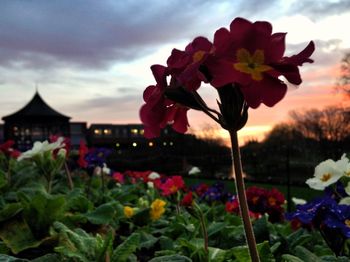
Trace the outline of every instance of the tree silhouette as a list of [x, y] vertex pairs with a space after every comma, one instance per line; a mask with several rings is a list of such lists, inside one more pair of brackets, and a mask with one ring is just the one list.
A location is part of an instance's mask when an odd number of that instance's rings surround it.
[[343, 92], [349, 97], [350, 97], [350, 52], [346, 54], [345, 54], [344, 58], [341, 61], [341, 65], [340, 67], [341, 71], [340, 76], [338, 79], [337, 85], [337, 89], [342, 91]]

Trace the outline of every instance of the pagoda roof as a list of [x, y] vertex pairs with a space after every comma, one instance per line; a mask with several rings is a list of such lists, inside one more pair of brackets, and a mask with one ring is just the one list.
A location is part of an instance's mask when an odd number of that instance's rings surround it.
[[32, 99], [22, 108], [16, 112], [12, 114], [2, 117], [2, 120], [6, 121], [12, 118], [31, 117], [50, 117], [61, 118], [70, 119], [70, 117], [64, 115], [55, 110], [48, 105], [42, 98], [38, 92], [37, 90], [36, 92]]

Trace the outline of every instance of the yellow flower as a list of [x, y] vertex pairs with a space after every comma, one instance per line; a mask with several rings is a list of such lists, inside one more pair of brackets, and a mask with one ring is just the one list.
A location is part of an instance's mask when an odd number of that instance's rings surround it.
[[162, 215], [165, 211], [164, 205], [165, 207], [166, 203], [166, 202], [160, 199], [156, 199], [156, 200], [152, 202], [151, 206], [150, 215], [152, 220], [158, 220]]
[[264, 64], [264, 54], [263, 50], [256, 50], [253, 55], [249, 53], [249, 51], [243, 48], [237, 51], [237, 58], [238, 62], [234, 64], [234, 68], [239, 71], [245, 73], [250, 74], [253, 80], [259, 81], [263, 79], [263, 77], [262, 73], [266, 71], [273, 69], [269, 66]]
[[124, 214], [126, 218], [131, 218], [134, 214], [134, 210], [133, 208], [128, 206], [124, 206]]

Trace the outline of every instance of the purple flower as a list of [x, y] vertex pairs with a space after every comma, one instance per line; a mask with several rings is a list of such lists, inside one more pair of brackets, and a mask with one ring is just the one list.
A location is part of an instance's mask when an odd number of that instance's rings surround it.
[[110, 149], [102, 148], [93, 148], [86, 154], [85, 159], [88, 164], [87, 168], [93, 168], [97, 166], [101, 167], [102, 168], [106, 162], [107, 158], [112, 152]]
[[303, 205], [297, 205], [296, 207], [296, 211], [292, 213], [286, 214], [287, 220], [291, 220], [295, 218], [299, 219], [301, 223], [306, 224], [316, 224], [317, 227], [332, 207], [337, 205], [336, 201], [328, 196], [324, 196], [326, 197], [318, 198], [310, 202]]
[[346, 205], [334, 205], [327, 214], [325, 219], [324, 222], [328, 227], [332, 228], [336, 228], [340, 229], [342, 233], [346, 238], [350, 238], [350, 206]]

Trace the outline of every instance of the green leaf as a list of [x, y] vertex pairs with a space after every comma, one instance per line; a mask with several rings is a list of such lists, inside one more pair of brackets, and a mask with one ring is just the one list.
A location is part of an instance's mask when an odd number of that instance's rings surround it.
[[88, 199], [80, 192], [73, 192], [68, 195], [67, 196], [67, 210], [79, 212], [83, 213], [87, 212], [93, 208], [93, 203]]
[[321, 256], [321, 261], [324, 262], [349, 262], [350, 260], [348, 257], [340, 256], [342, 257], [328, 256], [323, 256], [322, 258]]
[[17, 214], [22, 210], [22, 205], [19, 203], [9, 203], [11, 204], [6, 204], [0, 212], [0, 222], [2, 222], [10, 218], [11, 218]]
[[316, 255], [305, 248], [301, 246], [297, 246], [295, 249], [296, 253], [295, 253], [297, 257], [304, 261], [321, 262], [321, 259]]
[[191, 262], [193, 261], [189, 258], [185, 256], [179, 255], [170, 255], [166, 256], [163, 256], [154, 258], [148, 261], [151, 262]]
[[[269, 245], [267, 241], [264, 242], [256, 245], [259, 253], [259, 255], [261, 262], [271, 262], [275, 261], [275, 260], [271, 252]], [[247, 246], [239, 246], [231, 249], [237, 260], [237, 262], [241, 262], [250, 261], [250, 257], [249, 253], [248, 248]]]
[[304, 245], [304, 244], [309, 242], [312, 240], [312, 236], [305, 230], [303, 229], [299, 229], [288, 236], [287, 239], [288, 242], [290, 247], [293, 248], [294, 248], [299, 245]]
[[132, 218], [133, 223], [138, 226], [143, 226], [148, 224], [150, 220], [150, 214], [149, 216], [150, 208], [145, 208], [140, 210], [136, 213], [135, 214]]
[[54, 221], [60, 220], [63, 216], [65, 209], [65, 196], [51, 195], [44, 192], [39, 191], [31, 198], [24, 194], [19, 196], [21, 200], [23, 207], [23, 216], [25, 220], [31, 229], [33, 233], [36, 238], [40, 239], [47, 236], [50, 227]]
[[97, 234], [96, 237], [90, 235], [86, 232], [79, 228], [73, 231], [63, 224], [59, 222], [54, 222], [54, 229], [58, 231], [59, 245], [55, 249], [55, 251], [63, 255], [74, 259], [83, 262], [88, 262], [93, 261], [100, 262], [105, 261], [105, 255], [108, 249], [111, 246], [113, 239], [110, 232], [104, 240], [100, 235]]
[[141, 232], [140, 239], [140, 248], [144, 248], [149, 249], [155, 245], [156, 242], [157, 244], [158, 239], [152, 235], [145, 232]]
[[217, 248], [209, 247], [209, 261], [216, 262], [225, 262], [226, 260], [226, 255], [227, 251]]
[[33, 260], [30, 261], [32, 262], [60, 262], [62, 261], [61, 257], [57, 254], [46, 254], [46, 255], [39, 257]]
[[2, 254], [0, 254], [0, 261], [3, 262], [28, 262], [30, 261], [26, 259], [22, 259], [6, 255]]
[[0, 168], [0, 189], [6, 186], [8, 182], [7, 183], [6, 173], [2, 170]]
[[267, 217], [266, 215], [262, 217], [254, 222], [253, 226], [255, 238], [257, 243], [259, 243], [269, 240], [269, 234]]
[[159, 239], [160, 246], [161, 250], [173, 250], [174, 248], [174, 243], [173, 239], [170, 238], [165, 236], [161, 236]]
[[84, 215], [91, 223], [96, 224], [107, 224], [111, 221], [112, 221], [116, 213], [116, 211], [115, 204], [111, 202], [103, 204], [102, 205], [98, 207], [94, 210]]
[[33, 235], [29, 227], [21, 217], [17, 219], [12, 219], [1, 224], [0, 229], [0, 237], [6, 245], [8, 247], [9, 247], [14, 254], [17, 254], [22, 251], [31, 248], [38, 247], [42, 242], [41, 240], [37, 240]]
[[299, 258], [289, 254], [285, 254], [283, 255], [282, 256], [282, 262], [307, 262], [300, 259]]
[[226, 226], [227, 224], [224, 222], [215, 222], [211, 223], [208, 227], [207, 231], [208, 233], [208, 237], [209, 237], [217, 233], [222, 231]]
[[130, 255], [135, 252], [138, 247], [140, 243], [140, 234], [138, 233], [133, 233], [133, 234], [129, 236], [126, 240], [115, 249], [113, 253], [111, 258], [111, 262], [122, 262], [127, 261], [127, 260], [129, 256]]

